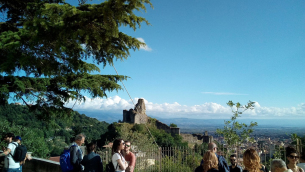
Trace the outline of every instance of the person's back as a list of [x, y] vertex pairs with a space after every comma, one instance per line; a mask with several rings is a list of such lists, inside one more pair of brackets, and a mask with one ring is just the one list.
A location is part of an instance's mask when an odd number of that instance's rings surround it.
[[207, 171], [208, 172], [218, 172], [220, 171], [214, 168], [212, 168]]
[[243, 163], [245, 167], [243, 171], [244, 172], [269, 172], [269, 171], [265, 166], [260, 163], [260, 158], [258, 154], [255, 149], [251, 148], [250, 148], [246, 150], [243, 155]]
[[92, 152], [87, 155], [85, 155], [81, 163], [84, 167], [84, 172], [102, 172], [103, 170], [103, 166], [100, 156], [94, 152]]
[[218, 168], [219, 172], [229, 172], [229, 168], [227, 163], [224, 157], [220, 155], [218, 155], [216, 154], [218, 161]]
[[[263, 165], [261, 165], [261, 169], [260, 167], [259, 172], [269, 172], [268, 168]], [[251, 169], [250, 171], [246, 169], [245, 169], [241, 172], [251, 172]]]
[[199, 166], [195, 169], [195, 172], [204, 172], [203, 166], [201, 165]]

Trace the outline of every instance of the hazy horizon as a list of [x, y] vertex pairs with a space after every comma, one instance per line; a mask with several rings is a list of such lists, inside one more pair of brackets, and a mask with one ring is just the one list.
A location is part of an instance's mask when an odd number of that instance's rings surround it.
[[[259, 127], [262, 126], [268, 126], [295, 127], [305, 127], [304, 124], [304, 120], [296, 119], [245, 119], [241, 117], [237, 119], [239, 120], [237, 121], [245, 123], [250, 123], [251, 121], [256, 122], [257, 122]], [[160, 121], [168, 125], [171, 123], [176, 123], [180, 125], [195, 124], [200, 126], [200, 122], [205, 122], [201, 125], [209, 125], [207, 126], [214, 125], [222, 125], [224, 124], [224, 120], [230, 120], [229, 118], [225, 119], [205, 119], [185, 118], [164, 118], [155, 116], [147, 115], [150, 117], [155, 118]], [[95, 118], [101, 121], [104, 121], [108, 123], [118, 122], [119, 120], [123, 120], [123, 114], [114, 114], [116, 113], [110, 114], [97, 114], [96, 112], [84, 111], [78, 111], [79, 113], [84, 114], [90, 117]]]

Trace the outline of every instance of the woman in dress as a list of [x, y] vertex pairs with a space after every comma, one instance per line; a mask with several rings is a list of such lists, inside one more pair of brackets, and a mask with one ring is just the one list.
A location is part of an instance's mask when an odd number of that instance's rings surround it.
[[298, 161], [299, 158], [297, 153], [295, 149], [296, 148], [290, 147], [286, 147], [286, 156], [288, 161], [287, 165], [287, 169], [291, 169], [294, 172], [304, 172], [304, 170], [296, 165]]
[[260, 163], [260, 158], [258, 154], [255, 149], [251, 148], [250, 148], [246, 150], [243, 155], [243, 163], [245, 168], [244, 168], [243, 172], [267, 172], [269, 171], [265, 166]]
[[208, 151], [204, 154], [203, 159], [203, 166], [204, 172], [218, 172], [218, 160], [215, 153], [211, 152], [212, 151]]
[[114, 168], [116, 172], [125, 172], [125, 170], [128, 166], [127, 162], [125, 161], [124, 157], [121, 152], [124, 149], [125, 145], [124, 140], [120, 139], [116, 139], [113, 143], [112, 150], [112, 161]]

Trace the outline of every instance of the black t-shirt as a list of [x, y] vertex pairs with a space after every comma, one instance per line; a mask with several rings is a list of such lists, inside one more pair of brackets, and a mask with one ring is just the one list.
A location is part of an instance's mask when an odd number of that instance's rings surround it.
[[241, 172], [242, 171], [241, 167], [237, 166], [234, 168], [232, 168], [232, 165], [229, 166], [230, 172]]

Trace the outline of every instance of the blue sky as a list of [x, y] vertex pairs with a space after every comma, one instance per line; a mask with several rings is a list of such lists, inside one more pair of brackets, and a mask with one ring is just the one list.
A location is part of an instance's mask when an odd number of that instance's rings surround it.
[[[244, 104], [250, 100], [257, 102], [257, 109], [246, 114], [248, 118], [305, 118], [305, 67], [305, 0], [257, 0], [253, 1], [247, 0], [236, 0], [232, 1], [222, 0], [162, 0], [152, 0], [153, 8], [147, 7], [147, 13], [138, 13], [150, 22], [152, 26], [147, 26], [143, 23], [142, 27], [134, 32], [131, 28], [122, 27], [121, 31], [144, 41], [148, 45], [139, 51], [133, 52], [127, 60], [115, 62], [115, 66], [119, 74], [130, 76], [129, 80], [124, 82], [130, 94], [133, 99], [144, 98], [147, 103], [147, 115], [153, 114], [162, 117], [219, 118], [228, 118], [231, 114], [225, 103], [230, 100]], [[108, 93], [108, 99], [95, 99], [76, 105], [75, 109], [94, 110], [100, 113], [121, 113], [123, 108], [133, 108], [126, 91]], [[101, 74], [115, 74], [115, 70], [109, 66], [102, 70]], [[77, 0], [67, 0], [73, 4], [77, 4]], [[103, 1], [93, 1], [89, 3], [100, 3]]]

